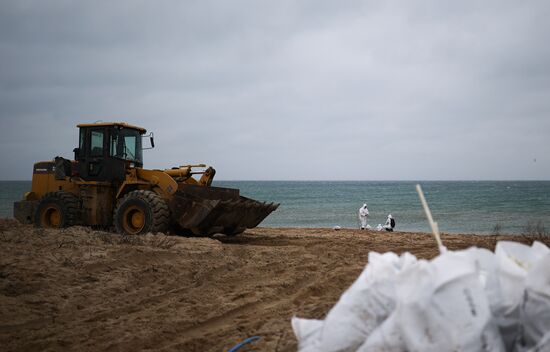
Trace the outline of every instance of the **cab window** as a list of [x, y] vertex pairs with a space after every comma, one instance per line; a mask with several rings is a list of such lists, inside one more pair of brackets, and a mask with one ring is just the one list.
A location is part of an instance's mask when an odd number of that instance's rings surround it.
[[140, 164], [142, 163], [142, 154], [141, 135], [139, 131], [131, 129], [122, 128], [117, 131], [111, 135], [110, 146], [110, 156], [117, 157], [126, 160], [136, 162]]
[[104, 135], [103, 131], [97, 130], [92, 130], [91, 133], [91, 154], [89, 154], [93, 157], [98, 157], [103, 156], [103, 147]]
[[85, 138], [86, 130], [83, 128], [81, 128], [79, 134], [79, 147], [82, 152], [84, 151], [85, 142]]

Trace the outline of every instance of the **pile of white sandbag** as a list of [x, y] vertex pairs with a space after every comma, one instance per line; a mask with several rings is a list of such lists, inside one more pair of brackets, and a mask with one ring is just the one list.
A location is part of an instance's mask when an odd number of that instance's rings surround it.
[[369, 263], [361, 274], [330, 311], [325, 320], [316, 320], [292, 318], [292, 326], [299, 343], [299, 352], [388, 351], [394, 352], [407, 351], [508, 351], [535, 352], [550, 351], [550, 249], [538, 241], [529, 246], [514, 242], [502, 241], [497, 244], [495, 253], [474, 247], [463, 251], [446, 251], [430, 261], [420, 260], [408, 253], [398, 256], [394, 253], [369, 253]]

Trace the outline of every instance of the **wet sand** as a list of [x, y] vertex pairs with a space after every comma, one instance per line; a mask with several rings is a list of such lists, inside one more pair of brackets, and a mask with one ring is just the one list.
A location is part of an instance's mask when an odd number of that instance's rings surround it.
[[[297, 346], [290, 324], [292, 315], [308, 318], [323, 318], [346, 288], [353, 282], [366, 264], [369, 251], [402, 253], [408, 251], [421, 258], [431, 258], [438, 254], [432, 235], [420, 233], [363, 231], [346, 229], [256, 228], [236, 237], [188, 238], [162, 235], [125, 236], [78, 227], [61, 230], [45, 230], [19, 224], [12, 220], [0, 220], [0, 346], [6, 351], [57, 350], [97, 351], [104, 350], [225, 351], [247, 337], [256, 335], [262, 337], [239, 351], [295, 351]], [[443, 235], [444, 244], [451, 250], [477, 246], [493, 250], [497, 240], [529, 241], [520, 236]]]

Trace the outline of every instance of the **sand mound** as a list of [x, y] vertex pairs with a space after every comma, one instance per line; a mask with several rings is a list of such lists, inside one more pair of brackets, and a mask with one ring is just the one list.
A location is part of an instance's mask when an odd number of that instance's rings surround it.
[[[337, 232], [327, 229], [255, 229], [237, 237], [195, 238], [171, 237], [160, 234], [137, 237], [125, 236], [78, 227], [59, 231], [38, 229], [3, 219], [0, 223], [0, 345], [6, 350], [26, 350], [65, 349], [91, 351], [112, 349], [129, 350], [223, 351], [250, 336], [257, 335], [263, 338], [241, 350], [295, 351], [297, 346], [290, 324], [292, 315], [311, 318], [323, 318], [342, 293], [355, 279], [366, 263], [369, 251], [411, 252], [421, 258], [430, 258], [438, 254], [433, 241], [428, 234], [362, 232], [343, 229]], [[504, 237], [447, 235], [442, 238], [449, 249], [465, 248], [473, 245], [492, 249], [498, 239]]]

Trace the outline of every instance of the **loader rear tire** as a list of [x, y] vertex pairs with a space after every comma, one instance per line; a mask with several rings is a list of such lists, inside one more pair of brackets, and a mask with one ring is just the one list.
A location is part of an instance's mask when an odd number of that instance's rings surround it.
[[35, 212], [34, 221], [35, 226], [46, 228], [65, 228], [77, 224], [79, 219], [78, 218], [79, 200], [74, 194], [63, 191], [61, 191], [46, 193], [42, 199], [41, 199]]
[[152, 191], [144, 190], [137, 190], [131, 192], [126, 195], [118, 202], [114, 215], [114, 221], [117, 232], [124, 234], [135, 235], [139, 235], [147, 233], [166, 232], [169, 226], [170, 220], [170, 212], [166, 201]]

